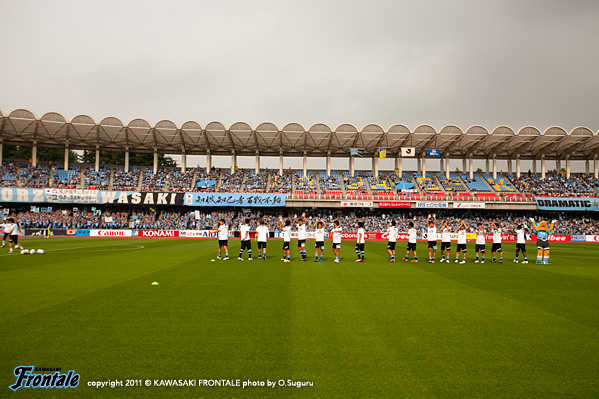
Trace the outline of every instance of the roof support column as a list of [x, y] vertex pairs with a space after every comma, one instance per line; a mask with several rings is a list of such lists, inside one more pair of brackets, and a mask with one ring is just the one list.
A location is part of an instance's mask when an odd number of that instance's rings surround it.
[[509, 175], [510, 174], [512, 174], [512, 160], [511, 158], [507, 160], [507, 165]]
[[497, 179], [497, 162], [496, 155], [494, 152], [492, 161], [493, 165], [493, 179]]
[[571, 165], [570, 156], [568, 153], [566, 156], [566, 178], [569, 179], [570, 177], [570, 167]]
[[232, 151], [231, 156], [231, 174], [235, 173], [235, 172], [237, 168], [237, 159], [235, 151]]
[[326, 161], [326, 171], [327, 177], [330, 177], [331, 175], [331, 157], [330, 152], [331, 151], [327, 152]]
[[283, 160], [283, 153], [284, 152], [280, 151], [279, 158], [279, 175], [282, 176], [283, 174], [283, 169], [284, 165]]
[[378, 178], [379, 164], [379, 159], [375, 156], [373, 156], [372, 161], [372, 169], [374, 176], [374, 178]]
[[100, 146], [98, 145], [96, 145], [95, 154], [95, 171], [98, 172], [99, 172], [100, 154]]
[[532, 164], [532, 170], [533, 174], [535, 174], [536, 176], [537, 170], [537, 163], [536, 159], [533, 159]]
[[186, 153], [183, 149], [182, 158], [182, 169], [181, 167], [182, 173], [186, 173], [187, 165], [187, 160]]
[[488, 157], [485, 161], [485, 173], [488, 174], [489, 174], [489, 161]]
[[469, 155], [469, 170], [468, 168], [469, 178], [472, 179], [473, 179], [473, 172], [474, 174], [473, 165], [473, 155], [471, 152]]
[[446, 179], [449, 179], [450, 177], [449, 155], [447, 155], [445, 161], [445, 175]]
[[65, 144], [64, 161], [64, 170], [68, 170], [69, 166], [69, 147], [68, 140]]
[[561, 165], [561, 161], [560, 159], [556, 159], [556, 168], [557, 174], [560, 174], [562, 168]]
[[421, 159], [419, 156], [416, 160], [417, 162], [417, 171], [421, 176], [422, 174], [421, 163]]
[[125, 149], [125, 161], [124, 159], [125, 166], [124, 164], [125, 169], [125, 173], [128, 173], [129, 171], [129, 159], [130, 153], [129, 154], [129, 149], [128, 145]]
[[306, 177], [307, 175], [307, 151], [304, 151], [303, 158], [303, 177]]
[[546, 167], [545, 154], [541, 154], [541, 178], [544, 179], [546, 175]]
[[397, 173], [399, 178], [401, 178], [403, 173], [403, 163], [402, 159], [398, 154], [396, 158], [396, 167]]
[[0, 165], [2, 164], [3, 150], [3, 144], [1, 140], [0, 141]]
[[36, 167], [37, 165], [37, 141], [33, 141], [32, 150], [32, 158], [31, 156], [32, 161], [31, 162], [33, 167]]
[[206, 172], [207, 174], [211, 172], [210, 171], [212, 167], [212, 159], [210, 150], [207, 151], [206, 160]]
[[590, 162], [587, 158], [585, 161], [585, 174], [587, 174], [588, 175], [590, 171]]
[[255, 173], [258, 174], [259, 174], [260, 170], [260, 158], [259, 151], [256, 150], [256, 156], [255, 169]]
[[521, 177], [521, 167], [520, 158], [520, 154], [517, 154], [516, 157], [516, 177], [519, 178]]
[[426, 158], [422, 156], [421, 161], [422, 177], [425, 178], [426, 176]]
[[157, 148], [154, 148], [153, 161], [153, 173], [156, 174], [158, 170], [158, 155]]
[[598, 169], [599, 164], [597, 154], [594, 154], [594, 177], [595, 179], [599, 178], [599, 167]]
[[351, 155], [349, 160], [350, 162], [349, 169], [350, 167], [350, 176], [353, 177], [355, 176], [355, 158], [352, 156]]
[[444, 164], [444, 159], [441, 157], [439, 161], [440, 167], [440, 173], [444, 174], [445, 169]]

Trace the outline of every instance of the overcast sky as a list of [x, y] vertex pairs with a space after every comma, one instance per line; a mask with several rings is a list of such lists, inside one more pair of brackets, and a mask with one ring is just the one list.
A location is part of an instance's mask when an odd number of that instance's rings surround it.
[[386, 128], [398, 122], [412, 128], [427, 123], [438, 129], [450, 123], [465, 128], [478, 123], [490, 129], [504, 124], [517, 129], [530, 124], [542, 130], [555, 124], [568, 130], [581, 125], [599, 131], [599, 1], [462, 1], [310, 1], [1, 1], [0, 108], [5, 114], [17, 108], [27, 108], [39, 116], [53, 110], [69, 118], [86, 113], [98, 121], [112, 115], [126, 123], [135, 118], [145, 118], [152, 124], [167, 118], [179, 125], [192, 119], [204, 126], [214, 119], [228, 125], [241, 120], [255, 126], [267, 120], [281, 127], [292, 121], [307, 127], [320, 122], [333, 128], [346, 122], [359, 128], [373, 122]]

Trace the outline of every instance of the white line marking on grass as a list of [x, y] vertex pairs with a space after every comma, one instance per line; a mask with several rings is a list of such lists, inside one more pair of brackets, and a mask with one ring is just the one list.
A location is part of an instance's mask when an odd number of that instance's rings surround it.
[[[121, 244], [112, 244], [92, 246], [86, 246], [66, 248], [54, 249], [46, 250], [46, 252], [67, 251], [82, 249], [91, 250], [90, 252], [107, 252], [120, 251], [133, 250], [144, 249], [146, 246], [137, 244], [130, 243], [125, 243]], [[93, 248], [98, 248], [111, 247], [113, 246], [129, 246], [128, 248], [104, 249], [90, 249]], [[16, 252], [10, 253], [0, 255], [1, 256], [20, 255], [20, 252]], [[157, 240], [152, 241], [145, 241], [148, 242], [157, 242]]]

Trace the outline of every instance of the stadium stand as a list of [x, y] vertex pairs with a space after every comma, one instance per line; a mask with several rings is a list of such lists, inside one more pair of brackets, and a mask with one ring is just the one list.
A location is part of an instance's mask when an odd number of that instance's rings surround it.
[[283, 170], [283, 175], [279, 175], [279, 171], [271, 171], [269, 179], [270, 185], [268, 192], [272, 193], [276, 193], [287, 194], [291, 193], [292, 187], [292, 180], [291, 171], [287, 170]]
[[28, 165], [26, 166], [20, 166], [18, 174], [18, 178], [21, 187], [30, 188], [45, 188], [50, 187], [50, 183], [51, 169], [48, 165], [38, 165], [35, 167]]
[[246, 180], [243, 191], [250, 193], [261, 193], [266, 192], [267, 185], [268, 181], [268, 170], [260, 170], [259, 173], [255, 173], [255, 170], [248, 170], [247, 173]]
[[53, 180], [53, 187], [72, 189], [80, 188], [81, 178], [80, 173], [78, 167], [71, 167], [67, 170], [61, 169], [57, 169], [53, 170], [52, 174]]
[[595, 179], [590, 176], [588, 178], [581, 175], [576, 175], [572, 174], [569, 179], [560, 174], [554, 175], [547, 175], [544, 179], [538, 174], [522, 174], [519, 179], [509, 173], [507, 176], [511, 183], [520, 191], [526, 194], [527, 197], [535, 196], [595, 196], [598, 192], [587, 182], [591, 182]]
[[448, 192], [463, 192], [467, 190], [463, 183], [455, 173], [449, 173], [449, 179], [446, 178], [445, 174], [439, 172], [435, 174], [437, 178], [444, 190]]
[[105, 167], [101, 167], [97, 173], [94, 168], [87, 166], [83, 168], [84, 188], [91, 189], [108, 190], [110, 183], [111, 170]]
[[226, 192], [237, 193], [241, 191], [243, 180], [245, 173], [245, 169], [238, 169], [233, 173], [231, 173], [230, 169], [223, 169], [221, 172], [221, 176], [220, 185], [217, 186], [217, 192]]
[[142, 181], [141, 190], [149, 192], [158, 192], [165, 191], [165, 186], [169, 178], [169, 172], [165, 169], [158, 169], [155, 174], [152, 169], [144, 169], [142, 173]]
[[472, 179], [465, 173], [460, 173], [460, 177], [465, 183], [469, 190], [477, 192], [488, 192], [492, 191], [490, 187], [486, 184], [484, 180], [478, 173], [474, 173]]
[[11, 162], [3, 163], [0, 167], [0, 185], [3, 187], [13, 187], [17, 186], [17, 167]]
[[220, 169], [212, 167], [207, 174], [206, 169], [202, 168], [198, 168], [196, 173], [195, 186], [193, 187], [193, 191], [200, 192], [215, 192], [218, 183], [220, 179]]
[[482, 175], [488, 183], [496, 192], [514, 192], [515, 190], [511, 183], [498, 172], [496, 180], [490, 174], [486, 173]]
[[319, 182], [321, 194], [321, 199], [342, 199], [342, 193], [340, 184], [339, 175], [337, 171], [331, 171], [330, 175], [327, 178], [326, 171], [319, 171]]
[[140, 168], [133, 168], [128, 171], [130, 172], [125, 172], [124, 168], [119, 168], [114, 171], [113, 175], [113, 179], [112, 190], [119, 191], [136, 191], [138, 186], [140, 173]]
[[418, 187], [423, 191], [440, 191], [439, 187], [437, 185], [434, 181], [433, 175], [430, 173], [426, 173], [426, 177], [423, 177], [420, 173], [416, 172], [414, 174], [414, 179], [417, 183]]
[[193, 169], [187, 169], [184, 174], [180, 168], [176, 168], [172, 170], [168, 179], [168, 192], [187, 192], [191, 190], [191, 186], [193, 181], [194, 171]]

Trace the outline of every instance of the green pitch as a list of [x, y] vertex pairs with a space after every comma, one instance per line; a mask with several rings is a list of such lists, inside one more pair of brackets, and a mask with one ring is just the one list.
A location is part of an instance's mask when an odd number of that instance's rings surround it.
[[[238, 262], [239, 241], [231, 241], [230, 260], [211, 262], [216, 257], [217, 241], [152, 239], [142, 240], [56, 238], [22, 240], [26, 248], [45, 248], [45, 255], [8, 255], [0, 252], [0, 397], [259, 397], [279, 397], [506, 398], [599, 397], [599, 245], [552, 244], [551, 265], [536, 265], [533, 245], [528, 244], [530, 264], [512, 264], [514, 244], [504, 244], [504, 263], [473, 264], [473, 244], [466, 264], [428, 264], [424, 244], [419, 244], [420, 263], [389, 262], [384, 242], [367, 242], [365, 263], [354, 263], [353, 242], [343, 242], [341, 263], [335, 263], [327, 241], [325, 262], [301, 262], [293, 241], [291, 263], [280, 262], [282, 241], [268, 242], [268, 261]], [[236, 387], [88, 387], [88, 381], [134, 380], [197, 379], [312, 381], [313, 387], [240, 388]], [[13, 393], [8, 386], [14, 383], [13, 368], [22, 365], [61, 368], [63, 373], [74, 370], [81, 375], [81, 384], [73, 390], [20, 389]], [[398, 256], [404, 255], [405, 243], [398, 243]]]

